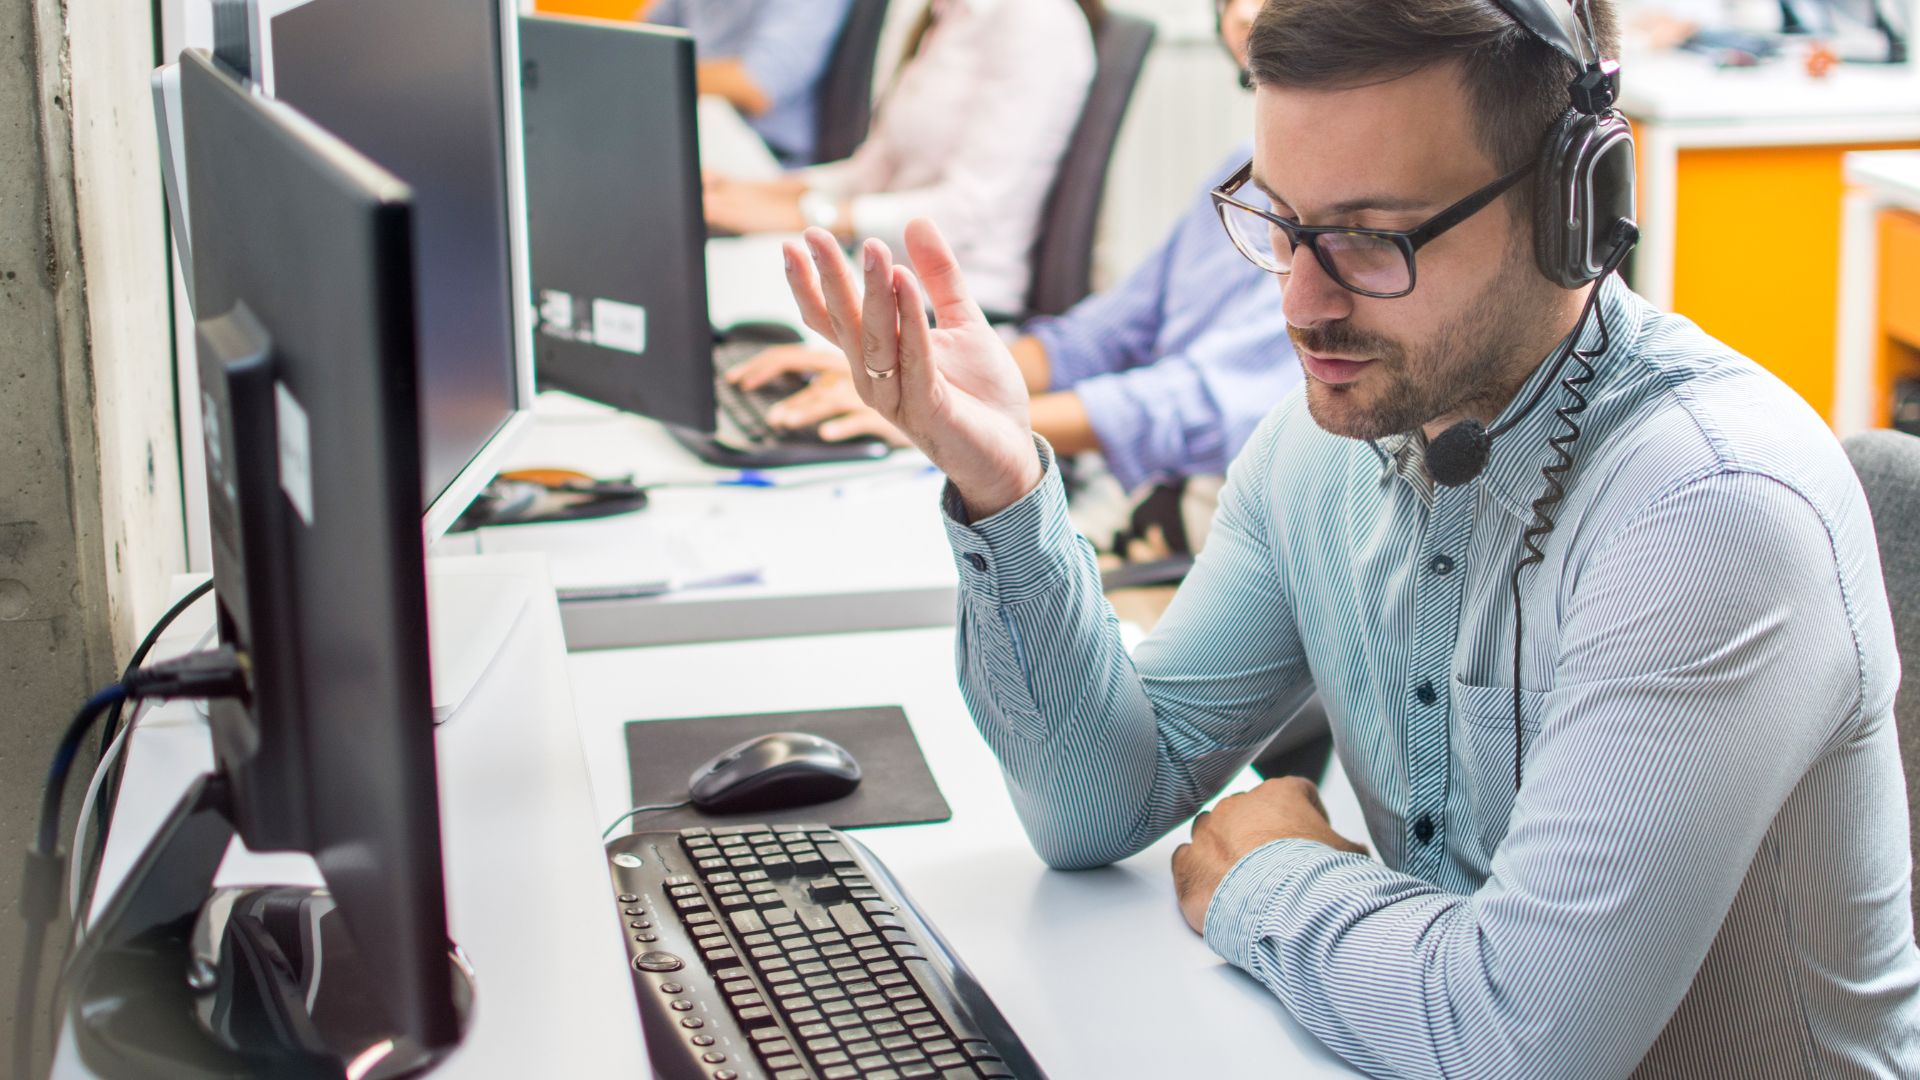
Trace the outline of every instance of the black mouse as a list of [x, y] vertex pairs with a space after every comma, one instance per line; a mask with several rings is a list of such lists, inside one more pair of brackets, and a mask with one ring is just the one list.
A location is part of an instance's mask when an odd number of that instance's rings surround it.
[[799, 343], [804, 340], [799, 331], [790, 325], [773, 321], [751, 320], [734, 323], [720, 332], [720, 339], [727, 342], [738, 342], [774, 345]]
[[688, 780], [692, 805], [705, 812], [730, 814], [791, 808], [829, 801], [851, 793], [862, 780], [861, 768], [848, 751], [830, 740], [807, 733], [781, 732], [761, 736], [732, 747], [696, 770]]

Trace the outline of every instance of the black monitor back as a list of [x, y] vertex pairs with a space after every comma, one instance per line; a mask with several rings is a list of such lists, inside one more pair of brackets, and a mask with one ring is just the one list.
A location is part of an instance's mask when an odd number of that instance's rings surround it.
[[313, 855], [361, 952], [375, 967], [393, 1028], [430, 1046], [449, 1046], [458, 1036], [444, 904], [421, 533], [410, 191], [404, 184], [289, 108], [258, 97], [197, 53], [182, 57], [182, 89], [209, 452], [216, 586], [224, 635], [250, 659], [256, 692], [248, 703], [217, 703], [211, 713], [218, 763], [236, 790], [233, 824], [254, 850], [301, 850]]
[[681, 427], [711, 433], [716, 415], [704, 248], [706, 237], [695, 121], [695, 54], [692, 39], [681, 31], [582, 19], [522, 16], [520, 34], [530, 257], [538, 318], [535, 335], [536, 370], [542, 384]]
[[419, 506], [430, 505], [512, 416], [517, 399], [506, 128], [499, 0], [313, 0], [271, 19], [274, 94], [406, 182], [415, 193], [423, 480]]

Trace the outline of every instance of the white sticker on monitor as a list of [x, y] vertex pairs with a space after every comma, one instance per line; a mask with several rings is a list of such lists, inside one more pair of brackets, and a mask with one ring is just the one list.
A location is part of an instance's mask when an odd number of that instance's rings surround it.
[[644, 353], [646, 348], [646, 310], [639, 306], [606, 299], [596, 299], [592, 301], [593, 319], [593, 341], [598, 345], [639, 355]]
[[284, 384], [275, 381], [275, 410], [278, 433], [278, 468], [280, 485], [304, 523], [310, 527], [313, 523], [313, 489], [308, 414]]

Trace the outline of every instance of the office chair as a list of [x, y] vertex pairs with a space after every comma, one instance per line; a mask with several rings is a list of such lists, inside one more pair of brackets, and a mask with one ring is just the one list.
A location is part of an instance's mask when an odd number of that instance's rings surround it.
[[[1873, 515], [1902, 670], [1909, 673], [1920, 671], [1920, 534], [1912, 525], [1920, 516], [1920, 438], [1892, 430], [1873, 430], [1847, 438], [1844, 447], [1862, 483]], [[1903, 685], [1896, 700], [1895, 717], [1907, 781], [1915, 872], [1920, 876], [1920, 687]], [[1916, 924], [1920, 924], [1920, 882], [1915, 883]]]
[[824, 163], [849, 157], [868, 135], [873, 101], [873, 80], [879, 43], [888, 7], [888, 0], [853, 0], [827, 65], [819, 90], [815, 161]]
[[1027, 316], [1061, 314], [1090, 292], [1094, 238], [1106, 179], [1119, 131], [1157, 31], [1153, 23], [1140, 17], [1109, 10], [1096, 36], [1096, 72], [1090, 91], [1044, 206], [1040, 229], [1030, 260], [1033, 271], [1027, 302]]

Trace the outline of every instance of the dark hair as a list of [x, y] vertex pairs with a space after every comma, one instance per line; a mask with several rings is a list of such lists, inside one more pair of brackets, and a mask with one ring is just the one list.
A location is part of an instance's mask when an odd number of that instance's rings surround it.
[[[1482, 147], [1501, 174], [1516, 168], [1539, 153], [1549, 130], [1568, 106], [1567, 87], [1580, 70], [1575, 63], [1528, 33], [1493, 0], [1267, 0], [1251, 32], [1248, 67], [1255, 85], [1334, 88], [1401, 76], [1437, 63], [1457, 62], [1475, 112], [1474, 122]], [[1614, 0], [1585, 0], [1601, 55], [1619, 55]], [[1517, 209], [1529, 202], [1523, 195], [1514, 201]]]

